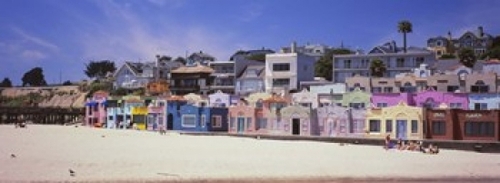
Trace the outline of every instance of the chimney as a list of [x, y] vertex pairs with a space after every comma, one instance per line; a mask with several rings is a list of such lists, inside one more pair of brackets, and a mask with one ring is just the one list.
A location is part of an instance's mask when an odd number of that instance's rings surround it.
[[451, 31], [448, 31], [448, 40], [452, 41], [450, 40], [452, 40], [452, 35]]
[[484, 35], [483, 28], [484, 27], [480, 26], [479, 25], [478, 30], [479, 37], [483, 37]]
[[291, 53], [295, 53], [296, 51], [296, 43], [294, 40], [291, 45]]

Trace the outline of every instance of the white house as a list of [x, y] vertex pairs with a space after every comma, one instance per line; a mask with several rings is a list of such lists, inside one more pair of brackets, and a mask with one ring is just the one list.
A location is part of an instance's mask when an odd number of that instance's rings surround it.
[[314, 67], [315, 61], [314, 57], [309, 56], [305, 54], [293, 52], [291, 53], [280, 53], [266, 54], [265, 71], [265, 77], [264, 81], [267, 92], [272, 92], [281, 90], [285, 89], [290, 90], [298, 90], [300, 86], [299, 83], [302, 81], [314, 81]]

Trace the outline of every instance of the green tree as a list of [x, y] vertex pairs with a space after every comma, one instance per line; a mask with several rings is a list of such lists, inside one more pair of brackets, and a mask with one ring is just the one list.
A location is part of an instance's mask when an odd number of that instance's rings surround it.
[[443, 60], [450, 59], [456, 59], [456, 56], [453, 54], [443, 54], [439, 59]]
[[22, 86], [28, 86], [26, 85], [33, 86], [46, 86], [47, 84], [44, 78], [43, 71], [43, 69], [39, 67], [36, 67], [32, 69], [24, 74], [22, 78]]
[[403, 33], [403, 41], [404, 51], [406, 54], [407, 50], [407, 33], [411, 33], [413, 31], [412, 28], [412, 24], [411, 22], [407, 20], [403, 20], [398, 23], [398, 32]]
[[112, 73], [116, 71], [115, 63], [111, 61], [107, 60], [103, 60], [101, 61], [91, 61], [87, 64], [86, 65], [86, 70], [84, 71], [86, 75], [90, 78], [96, 78], [98, 79], [103, 78], [110, 72]]
[[265, 62], [266, 58], [266, 54], [264, 53], [260, 53], [262, 54], [255, 54], [247, 56], [246, 59], [251, 60], [263, 62]]
[[370, 64], [370, 72], [372, 77], [383, 77], [385, 72], [386, 72], [387, 68], [383, 61], [379, 59], [374, 59], [376, 60], [372, 60]]
[[343, 48], [339, 48], [341, 49], [334, 49], [329, 51], [322, 56], [315, 64], [315, 76], [324, 78], [327, 80], [331, 81], [332, 77], [333, 64], [333, 56], [336, 55], [351, 54], [355, 53], [351, 50]]
[[465, 48], [460, 50], [458, 56], [461, 63], [465, 66], [471, 68], [474, 66], [477, 60], [477, 59], [473, 50], [469, 48]]
[[61, 85], [65, 86], [72, 85], [71, 81], [68, 80], [66, 81]]
[[6, 76], [0, 84], [0, 87], [12, 87], [12, 83], [10, 79], [7, 77]]
[[124, 96], [128, 94], [129, 92], [127, 89], [123, 88], [118, 88], [116, 89], [111, 91], [110, 93], [111, 95], [120, 96]]

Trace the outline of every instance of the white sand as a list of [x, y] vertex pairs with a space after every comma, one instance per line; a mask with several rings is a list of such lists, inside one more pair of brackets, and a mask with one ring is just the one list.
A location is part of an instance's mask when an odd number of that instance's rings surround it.
[[[386, 151], [382, 147], [357, 145], [340, 146], [339, 144], [303, 141], [280, 141], [230, 137], [181, 135], [170, 132], [166, 136], [151, 132], [98, 129], [68, 126], [50, 126], [32, 125], [27, 129], [15, 129], [13, 125], [0, 125], [0, 181], [31, 181], [36, 180], [59, 181], [126, 180], [177, 180], [223, 178], [264, 178], [347, 177], [357, 178], [374, 177], [495, 177], [500, 178], [500, 154], [485, 154], [461, 151], [443, 150], [437, 155], [430, 155], [414, 152], [407, 152], [394, 150]], [[69, 176], [69, 167], [77, 172], [75, 177]], [[17, 158], [11, 158], [10, 154], [15, 154]]]

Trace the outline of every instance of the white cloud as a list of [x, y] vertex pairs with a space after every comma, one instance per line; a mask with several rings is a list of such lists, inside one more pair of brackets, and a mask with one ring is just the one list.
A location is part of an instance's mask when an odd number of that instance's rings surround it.
[[151, 25], [141, 19], [133, 10], [125, 8], [109, 1], [96, 1], [98, 6], [113, 23], [100, 23], [107, 24], [97, 31], [93, 32], [82, 32], [80, 37], [83, 49], [84, 60], [101, 59], [111, 59], [120, 62], [126, 60], [136, 61], [141, 60], [153, 60], [157, 54], [165, 54], [173, 57], [184, 56], [187, 50], [190, 53], [202, 50], [214, 56], [220, 60], [226, 60], [238, 48], [246, 44], [235, 42], [235, 35], [228, 31], [219, 32], [211, 30], [205, 27], [198, 26], [176, 25], [169, 23], [168, 25], [160, 23]]
[[47, 55], [37, 50], [25, 50], [21, 53], [21, 57], [27, 60], [34, 60], [34, 61], [43, 59], [47, 58]]
[[43, 39], [29, 34], [20, 28], [16, 27], [12, 27], [12, 30], [24, 39], [24, 40], [32, 43], [42, 47], [47, 48], [53, 51], [58, 51], [59, 49], [59, 47]]

